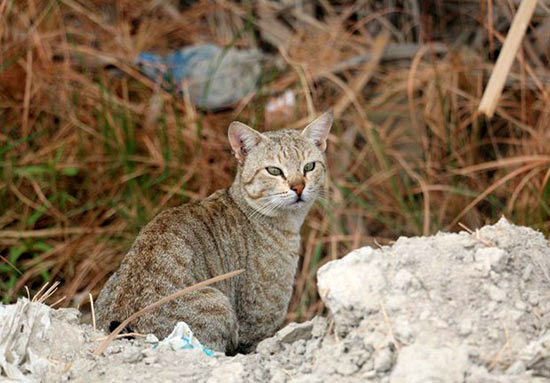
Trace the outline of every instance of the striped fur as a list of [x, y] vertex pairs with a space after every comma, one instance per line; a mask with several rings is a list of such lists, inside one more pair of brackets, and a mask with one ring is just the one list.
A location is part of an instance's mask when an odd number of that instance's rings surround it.
[[[260, 133], [240, 123], [233, 123], [229, 130], [229, 139], [239, 164], [236, 177], [231, 187], [216, 192], [204, 200], [164, 211], [143, 228], [118, 270], [111, 276], [97, 299], [97, 314], [99, 323], [106, 329], [113, 322], [120, 322], [136, 311], [161, 298], [194, 283], [240, 268], [246, 269], [244, 274], [188, 294], [142, 316], [131, 324], [132, 329], [144, 333], [153, 333], [160, 337], [168, 335], [177, 321], [186, 321], [203, 344], [215, 350], [233, 353], [237, 350], [251, 350], [261, 340], [273, 334], [283, 324], [291, 295], [300, 246], [300, 228], [311, 206], [323, 187], [326, 168], [324, 153], [326, 138], [332, 122], [332, 114], [326, 113], [300, 132], [292, 130], [282, 130]], [[270, 174], [266, 168], [275, 166], [283, 172], [277, 176]], [[304, 166], [310, 162], [316, 162], [313, 170], [304, 173]], [[301, 201], [297, 202], [298, 194], [301, 190]]]

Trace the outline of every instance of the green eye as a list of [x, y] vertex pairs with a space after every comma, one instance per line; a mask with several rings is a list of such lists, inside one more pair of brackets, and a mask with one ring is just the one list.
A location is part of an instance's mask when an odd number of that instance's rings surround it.
[[307, 163], [304, 167], [304, 173], [306, 173], [312, 171], [315, 167], [315, 162], [309, 162], [311, 163]]
[[274, 176], [279, 176], [283, 174], [282, 170], [280, 168], [276, 167], [268, 167], [265, 169], [269, 172], [268, 173]]

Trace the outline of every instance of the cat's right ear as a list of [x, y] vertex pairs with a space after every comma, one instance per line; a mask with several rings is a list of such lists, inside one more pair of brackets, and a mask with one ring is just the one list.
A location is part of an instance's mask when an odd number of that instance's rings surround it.
[[260, 142], [264, 137], [263, 135], [250, 127], [240, 122], [235, 121], [230, 124], [228, 131], [228, 138], [234, 154], [238, 161], [242, 164], [250, 150]]

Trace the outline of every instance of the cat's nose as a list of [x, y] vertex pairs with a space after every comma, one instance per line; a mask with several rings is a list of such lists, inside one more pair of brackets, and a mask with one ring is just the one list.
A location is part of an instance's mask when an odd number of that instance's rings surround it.
[[305, 187], [304, 183], [302, 182], [301, 182], [293, 185], [291, 185], [291, 190], [292, 190], [300, 197]]

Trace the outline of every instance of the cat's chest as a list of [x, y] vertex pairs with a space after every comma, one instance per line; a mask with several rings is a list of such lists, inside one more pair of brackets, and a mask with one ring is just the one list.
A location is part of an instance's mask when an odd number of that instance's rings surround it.
[[248, 242], [249, 248], [246, 254], [246, 257], [241, 260], [241, 264], [245, 271], [245, 277], [241, 288], [253, 293], [253, 295], [272, 302], [281, 301], [279, 304], [283, 304], [287, 297], [291, 293], [298, 260], [298, 254], [300, 246], [300, 240], [299, 236], [274, 236], [264, 236], [261, 240], [257, 238]]

